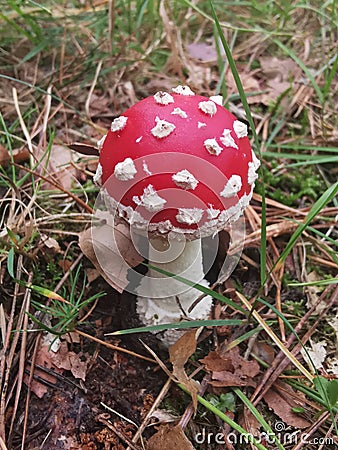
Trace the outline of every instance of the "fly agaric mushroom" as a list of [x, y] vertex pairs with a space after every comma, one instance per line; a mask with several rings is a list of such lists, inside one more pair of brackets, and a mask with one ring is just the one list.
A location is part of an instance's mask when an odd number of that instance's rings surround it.
[[[259, 162], [252, 150], [247, 135], [247, 126], [223, 107], [219, 96], [208, 98], [196, 95], [187, 86], [177, 86], [172, 93], [160, 92], [135, 104], [112, 122], [111, 129], [100, 143], [100, 158], [95, 180], [102, 188], [103, 195], [109, 209], [117, 219], [127, 221], [134, 233], [148, 236], [149, 248], [148, 260], [150, 264], [205, 286], [209, 284], [204, 278], [202, 261], [201, 238], [214, 235], [239, 219], [252, 197]], [[172, 277], [165, 277], [156, 270], [150, 269], [137, 288], [137, 311], [142, 322], [146, 325], [152, 325], [179, 321], [183, 314], [192, 319], [207, 319], [210, 313], [212, 298], [207, 297], [194, 304], [199, 295], [198, 291]], [[165, 338], [169, 344], [173, 339], [173, 335], [168, 330]]]

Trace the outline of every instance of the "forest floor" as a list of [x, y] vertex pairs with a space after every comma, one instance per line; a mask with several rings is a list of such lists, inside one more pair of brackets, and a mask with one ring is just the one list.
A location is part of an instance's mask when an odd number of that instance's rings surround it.
[[[338, 446], [338, 332], [337, 179], [338, 143], [337, 12], [334, 1], [274, 2], [240, 1], [228, 2], [214, 1], [215, 17], [210, 1], [118, 0], [24, 2], [4, 0], [0, 16], [0, 449], [166, 450], [179, 449], [294, 449], [332, 449]], [[253, 198], [245, 213], [245, 234], [239, 262], [228, 279], [218, 278], [229, 248], [229, 233], [220, 232], [218, 252], [206, 276], [215, 298], [210, 321], [197, 332], [193, 322], [184, 322], [185, 334], [168, 352], [154, 333], [145, 330], [129, 331], [142, 326], [136, 315], [135, 295], [104, 277], [92, 253], [90, 230], [99, 189], [92, 181], [98, 164], [97, 142], [107, 132], [113, 120], [140, 99], [185, 84], [202, 96], [223, 95], [225, 107], [249, 125], [252, 147], [262, 162]], [[130, 245], [128, 235], [122, 235], [123, 245]], [[203, 251], [208, 252], [210, 241], [204, 240]], [[127, 286], [127, 278], [122, 275], [122, 286]], [[144, 274], [144, 264], [136, 268]]]

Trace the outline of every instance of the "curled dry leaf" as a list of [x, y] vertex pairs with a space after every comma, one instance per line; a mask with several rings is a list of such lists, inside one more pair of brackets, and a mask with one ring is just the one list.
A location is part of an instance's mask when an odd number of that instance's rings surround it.
[[156, 409], [151, 415], [150, 417], [156, 419], [157, 419], [158, 423], [166, 423], [175, 422], [180, 418], [173, 414], [169, 411], [162, 409]]
[[54, 252], [55, 253], [60, 253], [61, 251], [61, 249], [58, 242], [53, 238], [47, 235], [42, 233], [40, 236], [40, 243], [49, 250]]
[[67, 145], [72, 150], [84, 155], [89, 156], [99, 156], [99, 149], [89, 144], [77, 143], [75, 142]]
[[200, 360], [205, 366], [207, 371], [211, 372], [212, 379], [209, 383], [216, 387], [241, 386], [255, 386], [255, 382], [253, 379], [260, 371], [258, 363], [254, 360], [249, 361], [243, 358], [239, 353], [239, 348], [235, 347], [223, 353], [222, 350], [212, 351], [204, 358]]
[[41, 149], [36, 150], [34, 157], [41, 162], [37, 169], [37, 171], [43, 175], [52, 182], [48, 183], [43, 181], [42, 188], [45, 189], [55, 189], [53, 182], [58, 183], [64, 190], [70, 190], [74, 181], [76, 178], [76, 168], [71, 164], [72, 158], [72, 152], [68, 147], [54, 143], [51, 147], [47, 161], [45, 151]]
[[[52, 373], [62, 374], [65, 370], [69, 370], [75, 378], [79, 378], [85, 381], [87, 371], [87, 367], [90, 359], [90, 355], [80, 352], [78, 354], [68, 350], [68, 346], [66, 341], [54, 340], [56, 338], [49, 333], [45, 333], [40, 346], [37, 352], [34, 370], [34, 375], [38, 377], [39, 381], [32, 379], [30, 385], [30, 390], [41, 399], [48, 390], [48, 385], [56, 384], [57, 379]], [[24, 375], [24, 384], [29, 385], [29, 375]], [[49, 369], [48, 371], [42, 368]]]
[[189, 358], [196, 350], [197, 341], [196, 336], [198, 330], [190, 330], [180, 337], [177, 342], [170, 347], [169, 352], [170, 356], [170, 360], [173, 366], [173, 375], [177, 378], [178, 382], [185, 386], [191, 395], [195, 411], [196, 411], [197, 407], [197, 402], [198, 386], [196, 382], [188, 377], [185, 371], [184, 367]]
[[310, 339], [310, 343], [311, 347], [306, 347], [301, 349], [301, 353], [304, 359], [313, 373], [315, 373], [315, 369], [319, 369], [323, 368], [323, 364], [327, 356], [327, 352], [326, 348], [327, 344], [324, 340], [316, 343]]
[[8, 151], [4, 146], [0, 145], [0, 166], [4, 167], [5, 166], [10, 162], [13, 157], [14, 162], [19, 163], [25, 161], [30, 158], [29, 157], [29, 152], [27, 148], [25, 147], [18, 149], [13, 150], [12, 154], [11, 156], [9, 152]]
[[190, 441], [186, 437], [181, 427], [177, 426], [171, 427], [168, 425], [164, 425], [159, 428], [156, 434], [149, 439], [147, 443], [147, 450], [171, 450], [175, 449], [186, 450], [194, 450], [194, 448]]
[[281, 382], [276, 382], [274, 388], [270, 388], [263, 398], [268, 405], [274, 412], [279, 417], [287, 424], [296, 428], [306, 428], [312, 424], [299, 414], [294, 412], [292, 408], [303, 406], [305, 402], [304, 396], [300, 392], [295, 393], [291, 387], [285, 383]]
[[252, 350], [254, 354], [254, 355], [258, 357], [269, 365], [271, 365], [272, 364], [275, 357], [275, 352], [273, 347], [267, 343], [266, 342], [256, 341], [253, 346]]
[[73, 351], [69, 351], [67, 343], [64, 340], [60, 345], [57, 352], [52, 352], [50, 358], [53, 365], [59, 369], [67, 370], [71, 372], [75, 378], [85, 380], [88, 365], [90, 358], [89, 354], [79, 353], [74, 353]]
[[106, 281], [114, 288], [121, 293], [129, 282], [127, 278], [129, 268], [134, 267], [142, 262], [143, 258], [136, 250], [130, 236], [129, 226], [124, 223], [113, 224], [110, 215], [104, 212], [100, 212], [100, 217], [107, 220], [104, 225], [94, 226], [86, 230], [79, 234], [79, 245], [83, 253], [92, 263]]

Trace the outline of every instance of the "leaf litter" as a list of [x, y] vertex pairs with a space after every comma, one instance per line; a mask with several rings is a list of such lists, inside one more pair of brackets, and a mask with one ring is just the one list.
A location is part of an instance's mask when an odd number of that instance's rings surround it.
[[260, 367], [256, 360], [247, 360], [242, 356], [240, 354], [240, 349], [235, 347], [225, 352], [220, 349], [216, 351], [212, 351], [204, 358], [200, 360], [205, 366], [206, 370], [211, 373], [211, 379], [210, 384], [215, 387], [247, 386], [253, 387], [256, 384], [254, 379], [260, 372]]
[[[39, 169], [67, 191], [88, 181], [87, 165], [78, 164], [75, 172], [72, 163], [73, 156], [59, 142], [82, 141], [83, 136], [94, 142], [109, 126], [110, 121], [138, 99], [162, 89], [170, 90], [173, 85], [187, 80], [197, 92], [211, 94], [220, 79], [214, 58], [214, 46], [190, 34], [189, 25], [194, 9], [183, 12], [181, 28], [175, 25], [170, 7], [162, 5], [160, 18], [165, 24], [166, 33], [152, 48], [148, 35], [143, 46], [143, 54], [138, 54], [133, 45], [128, 50], [133, 57], [129, 67], [112, 68], [110, 52], [109, 65], [90, 95], [87, 82], [75, 83], [90, 73], [81, 58], [87, 51], [84, 35], [79, 41], [72, 35], [72, 42], [78, 50], [72, 55], [66, 55], [67, 73], [62, 69], [55, 79], [58, 96], [69, 104], [73, 104], [74, 110], [63, 108], [54, 95], [52, 109], [54, 121], [42, 111], [34, 124], [31, 118], [34, 149], [38, 138], [46, 138], [46, 130], [42, 122], [54, 124], [59, 138], [50, 148], [54, 161]], [[35, 378], [31, 385], [32, 392], [43, 398], [40, 402], [31, 401], [27, 435], [35, 447], [40, 446], [42, 439], [34, 438], [35, 429], [52, 432], [47, 448], [109, 449], [120, 450], [129, 446], [126, 436], [133, 436], [135, 429], [122, 426], [122, 434], [115, 434], [122, 422], [112, 413], [105, 419], [98, 414], [99, 402], [104, 399], [114, 408], [137, 421], [145, 415], [153, 398], [146, 399], [146, 391], [159, 392], [159, 373], [153, 372], [146, 363], [131, 362], [114, 351], [104, 350], [96, 341], [89, 344], [82, 338], [78, 341], [63, 342], [54, 356], [47, 344], [39, 348], [34, 372], [42, 377], [41, 383]], [[304, 78], [304, 74], [290, 57], [272, 56], [270, 47], [258, 32], [249, 34], [240, 42], [236, 42], [235, 33], [230, 27], [226, 29], [228, 39], [234, 39], [234, 54], [249, 103], [253, 105], [257, 127], [265, 141], [274, 124], [274, 119], [269, 116], [272, 107], [280, 105], [286, 116], [286, 127], [277, 133], [276, 142], [293, 142], [286, 129], [299, 127], [292, 115], [299, 115], [304, 108], [308, 116], [313, 140], [310, 144], [333, 142], [337, 133], [332, 125], [332, 113], [323, 114]], [[264, 369], [245, 351], [246, 341], [225, 352], [219, 340], [236, 338], [231, 327], [224, 327], [213, 334], [215, 350], [207, 346], [198, 370], [205, 370], [212, 376], [207, 388], [214, 393], [227, 392], [238, 383], [249, 393], [257, 386]], [[311, 430], [309, 424], [317, 418], [306, 409], [306, 414], [295, 413], [294, 409], [309, 402], [299, 391], [293, 391], [283, 382], [277, 380], [265, 395], [259, 406], [271, 408], [270, 412], [292, 427]], [[302, 221], [309, 208], [301, 203], [293, 209], [268, 198], [267, 235], [269, 245], [268, 270], [296, 225], [287, 220]], [[243, 257], [235, 274], [236, 282], [245, 283], [253, 296], [257, 291], [257, 252], [261, 238], [259, 225], [255, 221], [261, 214], [261, 197], [255, 193], [252, 209], [247, 216], [249, 224]], [[34, 93], [34, 85], [43, 85], [47, 69], [33, 57], [24, 64], [17, 65], [19, 54], [8, 55], [18, 69], [12, 75], [32, 85], [16, 83], [21, 110], [30, 105], [40, 112], [39, 102]], [[65, 257], [56, 264], [64, 269], [65, 276], [71, 267], [74, 247], [65, 230], [53, 229], [46, 220], [38, 222], [33, 214], [31, 227], [26, 227], [27, 244], [33, 229], [40, 231], [41, 223], [46, 227], [41, 233], [45, 249], [50, 249], [55, 258]], [[117, 302], [124, 300], [115, 293], [124, 289], [112, 276], [108, 278], [106, 309], [100, 301], [101, 314], [114, 319], [109, 321], [95, 320], [99, 311], [94, 311], [94, 318], [80, 326], [103, 339], [104, 329], [114, 323], [114, 330], [121, 327]], [[196, 351], [196, 337], [191, 331], [170, 354], [174, 376], [195, 396], [198, 386], [188, 374], [191, 369], [190, 357]], [[124, 254], [132, 268], [142, 260], [133, 252], [127, 230], [119, 228], [119, 243], [113, 246], [110, 239], [111, 232], [105, 231], [102, 246], [107, 248], [114, 263], [113, 275], [119, 272], [119, 278], [127, 282], [126, 267], [121, 268], [120, 254]], [[337, 374], [337, 359], [334, 355], [334, 342], [313, 340], [307, 348], [321, 373]], [[179, 448], [194, 449], [180, 426], [173, 426], [155, 434], [153, 448], [173, 448], [173, 442]], [[104, 272], [95, 254], [89, 230], [80, 234], [80, 245], [83, 252], [98, 270], [86, 267], [86, 271], [94, 271], [87, 288], [100, 289], [103, 282], [96, 274]], [[88, 391], [87, 397], [82, 397], [77, 388], [66, 396], [60, 380], [37, 369], [40, 364], [56, 373], [84, 380]], [[302, 281], [319, 280], [318, 272], [301, 280], [307, 265], [299, 244], [288, 260], [294, 276]], [[170, 55], [164, 70], [154, 76], [153, 68], [146, 65], [144, 56], [158, 57], [156, 45], [163, 54], [169, 49]], [[276, 355], [272, 344], [262, 345], [256, 341], [252, 348], [253, 354], [270, 366]], [[318, 301], [320, 291], [308, 290], [304, 294], [284, 287], [284, 298], [306, 298], [309, 309]], [[319, 230], [329, 226], [337, 209], [324, 208], [314, 226]], [[7, 101], [1, 108], [5, 120], [13, 124], [17, 119], [12, 103]], [[31, 155], [23, 145], [12, 152], [16, 164], [28, 161]], [[6, 325], [10, 319], [7, 300], [1, 306], [3, 342], [6, 340]], [[6, 170], [10, 167], [10, 155], [6, 146], [0, 146], [0, 166]], [[238, 92], [228, 69], [225, 76], [228, 97]], [[6, 99], [6, 93], [11, 91], [13, 82], [4, 79], [0, 86], [1, 99]], [[249, 428], [257, 431], [259, 427], [245, 407], [243, 415]], [[46, 414], [38, 423], [44, 398], [46, 411], [54, 408], [54, 418], [50, 422]], [[298, 41], [304, 52], [304, 62], [310, 59], [308, 39]], [[273, 288], [281, 282], [275, 275], [266, 287], [274, 301]], [[83, 154], [97, 157], [96, 147], [80, 148]], [[333, 263], [330, 253], [316, 263], [322, 268], [330, 267], [322, 261]], [[87, 5], [68, 12], [70, 18], [86, 11]], [[5, 300], [10, 284], [2, 270], [0, 277], [5, 280]], [[123, 344], [137, 346], [139, 341], [131, 336]], [[32, 192], [25, 185], [22, 192], [28, 199]], [[72, 208], [83, 211], [81, 203], [73, 201]], [[25, 248], [25, 263], [29, 266], [30, 252]], [[299, 318], [289, 309], [287, 318], [294, 320]], [[264, 318], [271, 319], [272, 313], [260, 310]], [[8, 197], [8, 190], [0, 185], [0, 193]], [[254, 58], [257, 66], [253, 70], [248, 61]], [[200, 18], [201, 30], [209, 25]], [[146, 440], [151, 444], [150, 432], [146, 429]], [[77, 224], [82, 229], [89, 224], [84, 221]], [[105, 6], [97, 2], [94, 7], [104, 10]], [[75, 80], [70, 90], [68, 82], [73, 76]], [[273, 169], [270, 161], [265, 161], [268, 170]], [[320, 72], [316, 79], [319, 84], [323, 82]], [[310, 242], [304, 233], [304, 247]], [[318, 428], [325, 433], [325, 428], [318, 421]], [[231, 107], [241, 110], [235, 101]], [[44, 185], [54, 190], [56, 184]], [[99, 45], [104, 52], [106, 41]], [[298, 35], [293, 36], [294, 42], [300, 40]], [[216, 305], [224, 313], [224, 305]], [[315, 28], [316, 21], [308, 14]], [[287, 102], [292, 97], [292, 109]], [[308, 199], [302, 197], [301, 202], [308, 203]], [[56, 208], [53, 202], [46, 208]], [[93, 159], [91, 170], [96, 171]], [[129, 303], [126, 310], [132, 315]], [[228, 6], [230, 15], [234, 6]], [[295, 18], [300, 11], [293, 10]], [[37, 256], [42, 260], [42, 250]], [[338, 329], [332, 322], [333, 331]]]

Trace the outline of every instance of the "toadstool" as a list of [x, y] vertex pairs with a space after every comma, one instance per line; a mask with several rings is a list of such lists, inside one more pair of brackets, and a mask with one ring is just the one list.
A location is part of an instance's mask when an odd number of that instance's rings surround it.
[[[147, 236], [149, 247], [148, 259], [151, 265], [183, 277], [193, 282], [208, 286], [208, 282], [204, 278], [202, 259], [201, 238], [214, 235], [239, 219], [251, 199], [259, 165], [259, 161], [252, 150], [247, 135], [247, 126], [221, 105], [219, 95], [208, 98], [194, 94], [189, 87], [179, 86], [170, 92], [159, 92], [138, 102], [113, 121], [111, 128], [100, 144], [99, 166], [95, 177], [110, 211], [114, 213], [117, 220], [127, 220], [134, 234]], [[169, 278], [150, 268], [137, 287], [137, 311], [141, 320], [145, 325], [178, 322], [183, 315], [193, 319], [207, 319], [210, 313], [213, 298], [207, 296], [195, 305], [199, 292], [174, 278]], [[169, 343], [174, 339], [172, 333], [167, 331], [164, 339]]]

